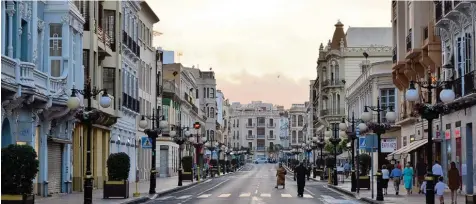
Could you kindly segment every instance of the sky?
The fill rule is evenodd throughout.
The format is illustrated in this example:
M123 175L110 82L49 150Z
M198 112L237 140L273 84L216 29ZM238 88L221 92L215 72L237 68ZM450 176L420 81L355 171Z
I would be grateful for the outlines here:
M390 27L391 1L386 0L255 0L146 0L161 21L154 26L154 30L159 31L162 35L154 38L154 46L159 46L166 50L172 50L183 53L179 59L176 55L175 61L187 66L197 65L202 71L211 69L216 72L217 84L217 89L222 90L226 98L234 102L248 103L252 101L261 101L289 107L294 103L303 103L309 100L309 81L316 78L316 62L320 42L326 45L328 40L332 38L335 23L339 20L345 25L345 30L349 27Z

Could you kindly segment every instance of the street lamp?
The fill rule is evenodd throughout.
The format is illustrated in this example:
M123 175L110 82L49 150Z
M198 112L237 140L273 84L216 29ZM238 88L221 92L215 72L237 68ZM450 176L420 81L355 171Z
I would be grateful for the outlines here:
M376 201L384 201L382 186L382 171L381 173L382 162L380 158L381 150L381 135L385 133L388 124L381 124L381 112L387 112L385 117L388 122L393 123L397 118L396 114L393 110L393 106L386 106L380 104L380 99L378 96L377 101L377 106L364 106L364 111L362 114L361 119L365 122L370 122L372 119L372 113L367 110L369 110L377 112L377 124L371 127L372 131L377 134L377 165L378 169L376 174L377 176L377 190ZM368 127L364 124L360 123L364 125L358 125L366 131Z
M151 160L150 183L149 194L155 194L156 184L156 144L157 137L161 134L163 129L167 128L169 124L168 123L164 118L164 117L159 115L159 109L154 110L156 111L153 110L152 114L153 115L149 116L142 115L141 119L139 122L139 127L146 130L144 130L144 132L148 137L152 139L152 155ZM151 120L152 120L152 128L154 129L145 129L148 125L148 123L146 119ZM176 134L172 131L168 134Z
M339 125L339 129L342 131L347 131L347 132L348 137L351 142L351 160L352 168L353 168L351 172L351 192L356 192L356 189L358 185L358 180L356 174L356 169L357 171L357 176L358 174L358 162L357 165L354 161L355 155L355 140L357 139L355 129L355 123L357 122L354 117L354 112L352 112L352 117L349 119L343 118L341 123ZM346 124L346 120L353 125L351 125L351 129L352 130L348 131L348 128Z
M78 118L81 122L85 123L87 127L87 140L86 149L87 147L86 156L86 175L84 181L84 204L92 204L93 179L91 169L91 148L92 126L93 122L96 117L97 119L97 111L92 111L92 103L91 99L101 93L103 93L99 101L100 106L104 108L108 108L111 104L112 100L107 93L106 89L98 89L95 87L91 87L90 79L89 81L88 79L84 86L84 90L78 90L73 87L71 97L67 101L67 107L72 110L79 108L80 104L80 99L75 94L82 94L87 101L87 105L86 110L81 113L82 118Z
M201 137L200 138L200 134L198 132L201 127L201 125L198 121L193 124L193 128L197 130L197 132L196 136L191 136L189 137L189 141L194 147L196 151L196 158L197 176L197 182L200 182L200 165L199 167L200 162L199 158L200 152L204 145L207 141L207 139L205 136Z
M440 93L440 98L443 103L447 103L452 102L455 98L455 94L446 81L441 82L434 79L431 75L431 72L428 68L428 76L426 81L419 82L411 81L409 88L406 93L406 100L413 102L419 101L419 94L415 87L416 82L420 88L428 89L427 96L428 102L424 105L418 110L422 118L426 119L428 122L428 141L426 145L427 149L427 160L428 166L427 175L425 179L427 183L426 186L426 203L431 204L435 204L434 191L434 186L436 182L434 176L432 172L433 154L433 127L433 120L439 118L440 110L434 108L432 104L432 90L439 88L443 86L444 88ZM451 69L454 67L452 65L448 64L443 66L443 68L447 69Z
M337 147L341 140L341 139L338 137L343 135L340 133L339 132L339 136L337 132L339 131L338 124L333 123L332 126L334 127L330 128L328 127L325 133L326 137L330 137L331 136L331 132L332 130L333 137L332 137L328 140L333 144L334 148L334 158L333 177L333 185L337 186L338 185L337 168Z
M219 144L217 141L213 142L214 141L209 141L205 143L205 145L210 152L211 152L211 156L213 156L213 152L214 152L216 148ZM213 170L210 169L209 171L211 175L212 179L213 178L215 174L214 174Z
M325 146L325 142L323 136L322 138L322 133L321 136L317 141L316 144L318 149L319 147L320 151L320 156L319 169L321 169L321 176L320 174L321 180L324 180L324 167L323 162L324 164L323 154L323 150Z
M190 135L189 128L190 127L182 127L178 126L178 127L173 128L179 131L178 132L177 134L175 130L173 130L169 133L171 137L173 137L175 143L179 145L179 159L178 178L178 186L182 186L183 177L182 172L183 174L182 165L182 149L183 144L187 142Z

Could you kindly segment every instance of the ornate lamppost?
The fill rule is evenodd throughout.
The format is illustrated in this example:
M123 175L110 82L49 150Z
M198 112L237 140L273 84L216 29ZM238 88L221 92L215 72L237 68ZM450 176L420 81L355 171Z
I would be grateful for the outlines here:
M444 88L440 93L440 98L443 103L447 103L452 102L455 98L455 93L450 87L447 81L440 82L431 77L431 72L429 68L428 71L427 80L419 82L411 81L409 88L406 93L406 100L413 102L419 101L420 97L418 92L415 87L415 82L420 86L418 87L428 90L427 94L427 98L428 102L424 104L419 104L415 107L420 116L428 121L428 141L426 145L427 149L426 150L428 167L427 174L425 178L427 183L426 186L426 204L435 204L434 187L436 182L434 176L432 172L433 154L433 120L437 119L440 113L444 112L445 107L438 104L436 105L432 105L432 90L437 88L444 87ZM452 69L453 65L447 64L442 67L448 69Z
M194 146L195 150L195 155L196 159L195 163L196 163L197 182L200 182L200 158L199 160L201 153L200 155L201 150L206 142L207 142L207 138L205 136L201 137L199 133L199 129L201 128L201 124L199 122L195 122L193 125L193 128L197 130L197 133L194 137L193 135L189 137L189 142Z
M354 166L356 165L354 161L355 155L355 140L357 139L355 129L355 125L357 121L355 120L354 116L354 112L352 112L352 115L350 119L343 118L341 123L339 125L339 129L342 131L346 131L348 138L351 142L351 162L352 166L351 177L351 192L356 192L356 189L358 185L358 180L356 174L356 168L358 172L358 167ZM352 124L351 125L351 129L349 132L346 124L346 120L347 121Z
M213 153L217 148L219 144L216 140L215 142L207 142L206 141L205 146L211 153L211 158L213 155ZM209 169L209 173L210 172L212 178L213 178L215 174L214 174L213 170ZM213 168L215 168L214 166Z
M378 169L376 174L377 176L377 190L376 201L384 201L382 186L382 171L381 173L382 162L380 157L381 151L381 135L384 134L390 125L388 124L382 123L381 118L381 112L387 112L385 117L388 122L393 123L397 118L396 114L393 110L393 106L385 106L380 104L380 98L377 98L377 106L364 106L364 111L362 114L362 118L363 122L370 122L372 119L372 113L369 112L368 109L377 112L377 123L368 128L365 124L358 127L364 132L367 128L371 129L377 136L377 164Z
M177 126L179 127L174 127L174 129L172 132L171 130L170 136L173 137L175 143L179 145L179 159L178 178L178 186L182 186L183 176L182 162L182 158L183 144L184 144L189 141L190 132L189 131L189 127L183 127ZM175 133L175 128L178 132L176 136Z
M315 151L317 148L317 143L318 139L317 137L313 137L312 139L312 143L311 147L313 154L313 178L316 178L317 176L316 158L316 151Z
M333 123L331 128L328 127L326 132L325 133L326 137L330 137L329 141L333 144L334 148L334 162L332 179L333 181L333 185L337 186L338 185L337 166L337 147L341 140L339 136L339 129L337 124ZM333 135L333 137L330 136ZM332 134L331 132L332 130Z
M316 136L317 141L316 143L317 147L320 151L320 157L319 168L321 171L320 179L323 180L324 180L324 164L323 166L324 161L323 154L323 150L325 146L325 141L321 134L321 138L320 136L318 140Z
M155 194L156 184L156 144L157 137L161 134L162 134L163 129L167 128L169 124L168 123L164 118L163 116L159 116L159 111L158 109L154 111L153 112L151 116L145 116L144 114L139 122L139 127L144 129L144 133L150 138L151 138L152 148L151 167L150 176L150 183L149 194ZM152 120L152 128L154 129L145 129L148 125L148 123L146 119L151 120ZM169 134L172 136L176 132L172 131Z
M91 148L92 126L93 122L97 117L97 110L92 110L92 98L102 93L102 95L99 101L100 106L104 108L108 108L111 104L111 99L107 93L106 89L98 89L95 87L91 87L90 79L88 79L84 86L84 90L79 90L72 87L72 93L71 97L67 100L67 107L72 110L79 108L81 103L79 98L75 94L82 94L87 101L87 106L85 110L80 114L78 114L78 118L81 122L86 124L87 129L86 154L86 175L84 181L84 204L91 204L92 202L93 180L91 168Z

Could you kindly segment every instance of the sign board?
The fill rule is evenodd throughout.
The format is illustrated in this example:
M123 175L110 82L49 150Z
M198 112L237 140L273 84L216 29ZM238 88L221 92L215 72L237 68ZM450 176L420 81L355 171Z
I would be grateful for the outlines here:
M369 152L372 152L377 151L377 135L375 134L367 134L365 137L365 150Z
M141 140L141 146L143 149L147 149L152 148L152 139L148 137L142 137Z
M365 139L367 138L363 137L359 137L359 149L365 149L366 145L366 140Z
M460 138L461 136L461 127L456 127L454 130L455 134L455 138Z
M445 131L445 139L447 140L451 139L451 131L452 130L448 129L446 130Z
M397 148L397 139L391 138L392 139L386 138L382 138L381 141L381 152L385 153L389 153L394 152Z

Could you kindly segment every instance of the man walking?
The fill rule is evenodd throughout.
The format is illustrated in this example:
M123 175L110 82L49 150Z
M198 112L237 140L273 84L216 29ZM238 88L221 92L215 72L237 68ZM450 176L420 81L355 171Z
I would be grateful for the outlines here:
M302 162L295 168L295 170L297 183L298 195L299 197L303 197L304 190L305 184L306 179L307 169Z

